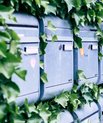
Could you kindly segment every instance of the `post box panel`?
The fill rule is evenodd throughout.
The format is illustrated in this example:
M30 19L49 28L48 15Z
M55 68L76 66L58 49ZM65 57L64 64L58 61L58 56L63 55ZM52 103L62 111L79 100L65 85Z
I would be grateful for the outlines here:
M51 98L59 94L63 91L66 91L71 89L73 85L73 41L72 34L69 28L71 28L70 27L67 21L61 19L57 17L53 17L49 16L51 17L47 17L42 20L43 26L43 30L39 31L42 32L44 29L44 32L47 36L47 42L48 44L46 48L46 53L44 56L44 71L47 73L48 83L44 84L41 86L42 94L41 99L46 99ZM54 31L50 30L47 26L48 25L48 21L52 21L51 22L55 27L56 28ZM53 35L57 35L58 40L54 42L52 42L52 37ZM42 25L39 26L42 27Z
M49 15L51 16L46 16L43 20L44 26L47 27L48 26L48 22L51 21L51 22L56 28L60 28L64 29L69 28L70 30L71 27L68 21L63 19L58 18L60 17Z
M94 119L96 116L96 119L99 119L99 110L96 104L97 103L92 102L94 103L89 104L85 104L84 107L77 110L75 112L80 120L81 121L84 123L88 123L84 121L88 121L89 118L89 120L93 118L90 118L94 116ZM98 122L97 121L97 123L98 123Z
M22 60L21 67L26 70L27 70L26 80L24 81L18 77L17 76L13 76L13 81L16 82L17 86L18 85L20 89L20 95L19 95L18 99L16 100L21 101L24 99L20 98L19 97L21 97L26 98L30 96L28 95L32 95L32 98L30 100L28 99L31 103L31 101L35 102L36 99L37 101L39 94L39 86L40 88L39 81L39 52L38 54L39 50L39 43L34 43L30 44L20 44L20 46L22 50Z
M16 101L17 103L22 104L26 98L27 98L29 102L35 102L39 99L40 91L40 81L39 60L39 28L37 19L33 17L23 14L15 14L17 18L18 22L18 23L8 22L7 23L9 26L9 28L15 30L15 32L19 35L20 39L20 43L19 46L21 50L22 56L22 64L21 62L20 67L27 71L26 79L25 81L21 79L16 75L13 75L12 80L19 86L20 90L20 94ZM27 25L26 21L29 17L28 23ZM34 25L36 26L31 26ZM23 23L24 21L24 25Z
M83 70L87 78L90 82L96 83L98 79L98 44L95 42L83 42L84 53L83 57L80 53L79 51L78 54L78 68L79 70Z
M98 76L99 78L98 73L98 68L99 70L98 65L98 42L96 38L95 37L95 32L93 31L81 31L80 33L80 37L81 37L83 42L82 44L84 52L85 53L81 54L79 49L78 48L77 59L75 59L75 63L77 62L78 65L76 66L78 67L77 70L83 70L86 77L87 77L88 81L88 82L97 83L98 81ZM82 81L79 81L79 83L82 83Z
M13 16L16 17L17 22L12 21L14 20L8 20L10 19L6 20L6 23L9 25L21 26L26 27L33 27L38 28L38 24L39 26L38 21L34 16L33 16L29 14L25 13L14 13Z
M103 83L103 59L102 57L101 64L101 69L100 67L101 71L101 82L99 83ZM102 54L103 52L103 45L102 47Z
M73 47L72 42L57 42L55 43L49 42L47 47L46 49L46 53L44 59L44 67L45 71L47 74L48 79L48 83L47 83L43 86L45 87L44 92L44 98L49 98L55 96L61 92L65 90L70 90L72 88L73 84L73 66L72 68L73 64L73 49L71 49L72 45Z
M57 123L73 123L73 119L74 120L72 116L69 112L65 110L66 111L62 111L58 116L57 119Z

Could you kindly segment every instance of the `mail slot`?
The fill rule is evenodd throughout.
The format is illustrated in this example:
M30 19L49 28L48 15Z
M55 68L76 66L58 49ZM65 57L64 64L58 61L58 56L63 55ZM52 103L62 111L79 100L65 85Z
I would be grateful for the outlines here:
M75 71L82 70L83 70L88 82L93 83L97 83L98 81L98 69L99 71L98 64L98 41L95 36L95 31L89 31L83 30L85 31L80 31L80 37L81 37L83 41L82 43L83 47L82 51L83 49L83 54L81 53L79 49L74 49L75 54L74 59L75 57L75 65L76 63ZM83 84L84 82L80 80L79 79L79 84Z
M57 17L49 16L51 17L47 17L40 21L40 24L42 23L43 23L43 27L40 25L43 29L45 31L40 33L45 33L47 36L47 42L48 44L45 51L46 51L46 54L44 56L44 72L46 72L47 73L48 83L44 84L41 85L41 90L43 90L41 95L41 99L46 99L51 98L61 93L62 91L71 90L71 89L73 85L73 43L72 34L68 22ZM51 22L56 28L56 30L54 31L49 30L47 26L48 21L52 21ZM54 42L52 42L52 37L53 35L57 35L58 40Z
M19 86L20 90L20 94L16 101L18 104L22 104L26 98L27 98L29 102L35 102L39 99L40 91L40 82L39 77L40 79L39 70L39 28L37 19L35 17L24 14L18 14L20 13L16 14L15 15L17 19L17 23L11 22L12 21L8 22L7 21L8 27L16 31L19 36L21 40L19 46L22 54L22 64L21 62L20 67L27 71L26 79L25 81L21 79L16 75L13 75L12 80Z

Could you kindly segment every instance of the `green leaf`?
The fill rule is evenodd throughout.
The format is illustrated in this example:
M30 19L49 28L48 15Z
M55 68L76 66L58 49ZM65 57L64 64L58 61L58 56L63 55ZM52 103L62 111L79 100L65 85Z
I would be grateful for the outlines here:
M56 7L49 5L47 5L45 9L45 14L47 15L51 13L55 15L56 15Z
M5 41L1 41L0 44L0 56L7 58L6 57L7 45Z
M45 83L47 83L48 82L47 75L44 71L41 75L41 77L40 77L42 82Z
M10 64L4 63L6 64L0 63L0 73L2 73L8 80L10 78L14 70L14 67Z
M3 32L4 31L0 31L0 40L9 41L11 40L11 37L7 31Z
M44 65L43 61L40 61L40 68L43 69L44 69Z
M36 4L40 7L41 3L41 0L35 0Z
M7 31L12 38L12 40L16 40L19 41L20 39L16 32L15 31L11 29L7 29Z
M48 120L51 114L51 112L49 110L49 105L46 103L42 104L41 102L37 107L38 111L39 109L39 114L42 118L44 121L44 123L48 123Z
M35 105L33 104L29 104L29 107L28 108L30 113L34 112L34 113L38 114L38 111Z
M18 42L17 42L13 40L12 42L11 40L10 47L10 53L15 54L17 53L18 47Z
M25 80L26 78L27 71L26 70L16 69L15 71L16 75L20 77L21 79Z
M5 117L7 112L6 105L7 104L0 104L0 120L1 120Z
M25 123L25 119L24 121L23 117L19 116L15 117L14 118L14 123Z
M49 21L48 22L47 26L49 30L54 31L56 30L56 27L51 23L53 22Z
M98 54L99 58L99 60L102 60L103 56L103 55L100 51Z
M27 123L42 123L43 121L41 117L37 114L33 113L31 117L28 119Z
M66 108L67 104L67 103L69 100L69 96L68 92L65 92L61 94L54 99L55 102L59 104L63 107Z
M73 16L75 19L76 24L78 27L81 19L79 15L75 14L73 14Z
M47 37L44 33L43 35L41 35L40 48L40 55L44 55L45 54L45 50L47 45L46 39L47 41Z
M22 0L22 3L25 3L29 5L29 6L33 6L32 5L33 0Z
M14 10L12 7L8 7L1 5L0 5L0 15L2 15L2 16L11 14L15 11Z
M4 98L7 99L8 103L13 102L11 101L15 101L15 100L18 96L20 92L19 88L18 87L15 83L11 82L7 82L6 84L1 86L3 93Z
M75 47L80 48L82 48L82 39L76 35L75 34L74 39Z
M81 103L81 101L79 99L78 94L72 93L71 93L70 97L69 95L70 102L73 108L73 111L76 110Z
M86 76L84 74L83 70L78 70L77 74L78 72L78 79L81 80L86 80Z
M54 42L58 40L58 39L57 35L53 35L52 38L52 42Z
M81 5L81 0L64 0L66 2L68 9L68 13L74 6L77 10L80 9Z

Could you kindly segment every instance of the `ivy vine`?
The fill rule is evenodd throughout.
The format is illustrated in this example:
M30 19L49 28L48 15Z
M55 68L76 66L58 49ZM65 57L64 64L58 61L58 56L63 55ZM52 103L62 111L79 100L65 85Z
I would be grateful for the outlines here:
M21 69L19 66L21 62L21 53L19 47L19 40L20 40L16 32L9 28L6 22L7 19L11 19L16 22L16 18L12 16L13 12L16 11L23 11L33 15L40 19L44 17L46 15L52 14L58 16L63 19L66 19L71 24L71 28L73 33L73 38L75 43L75 47L80 48L82 48L82 39L79 35L80 28L83 26L92 26L92 28L96 29L96 35L98 39L100 48L103 44L103 32L101 28L101 24L103 20L103 0L98 0L100 1L94 0L50 0L0 0L0 24L3 28L4 29L0 29L0 123L43 123L41 122L50 123L55 123L57 122L57 118L60 112L65 110L66 109L71 112L75 111L78 107L82 107L84 104L93 102L94 100L98 101L101 92L102 94L103 92L103 87L95 84L87 83L89 84L84 84L80 86L76 85L74 85L73 89L69 92L64 92L50 101L42 102L39 103L34 105L35 104L28 104L28 100L25 100L25 102L21 107L16 104L15 100L19 94L20 91L18 86L12 80L13 73L17 75L21 78L25 80L26 71ZM40 54L42 57L45 53L45 49L47 45L46 38L47 38L45 34L41 34L40 50L41 48ZM41 79L44 83L47 82L47 77L46 73L41 73ZM85 76L82 71L77 71L79 72L78 77L87 81ZM51 23L52 22L48 22L48 26L51 30L55 28ZM53 41L57 40L57 36L55 34L52 39L52 41ZM100 60L103 56L103 55L100 51L99 56ZM43 63L41 60L40 66L43 71Z

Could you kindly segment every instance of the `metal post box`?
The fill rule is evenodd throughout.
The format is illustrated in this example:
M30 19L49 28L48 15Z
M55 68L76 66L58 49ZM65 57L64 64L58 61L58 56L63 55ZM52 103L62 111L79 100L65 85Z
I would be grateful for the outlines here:
M102 60L100 62L100 71L101 77L100 75L101 80L100 78L100 84L102 84L103 82L103 57ZM101 48L101 52L103 53L103 45Z
M99 102L100 106L101 106L102 116L102 123L103 121L103 95L101 95L98 102Z
M68 111L65 110L63 111L58 115L57 119L57 123L74 123L74 120L72 116Z
M95 104L94 102L90 104L86 104L83 106L84 107L75 111L75 112L80 120L81 122L82 123L100 123L99 120L99 110L97 104L96 106L96 102Z
M27 98L29 102L35 102L37 101L39 97L40 87L40 82L39 77L40 79L39 70L39 28L37 19L31 16L24 14L18 14L20 13L16 14L15 15L17 19L17 23L11 22L8 21L7 23L11 29L15 30L19 36L21 40L20 39L20 44L19 44L21 49L22 55L22 62L20 66L24 69L27 70L26 80L24 81L17 76L15 75L14 74L12 80L19 86L20 90L20 94L16 101L17 103L22 104L25 99Z
M44 56L44 71L47 73L48 83L44 84L42 84L41 88L42 92L41 99L46 99L51 98L59 94L63 91L69 90L72 88L73 84L73 42L72 35L70 29L70 27L67 21L60 19L61 18L50 16L52 17L47 17L40 21L40 24L41 28L43 28L43 32L41 29L41 33L45 33L47 36L47 42L48 44L46 48L46 53ZM49 30L47 26L48 25L48 21L52 21L51 22L56 28L56 30L54 31ZM56 36L57 34L58 40L54 42L52 42L52 37L55 33ZM41 24L42 22L43 24L42 26Z
M74 52L75 56L74 57L76 66L75 71L79 70L83 70L86 77L88 81L89 82L93 83L97 83L98 81L98 76L99 78L98 72L98 68L99 70L98 65L98 40L97 40L95 35L95 31L86 30L82 30L81 32L80 30L80 37L82 38L83 44L82 42L83 46L83 50L84 50L83 52L85 53L80 53L80 52L79 48L77 51L76 49L74 50L75 54ZM79 80L79 84L83 84L84 82Z

